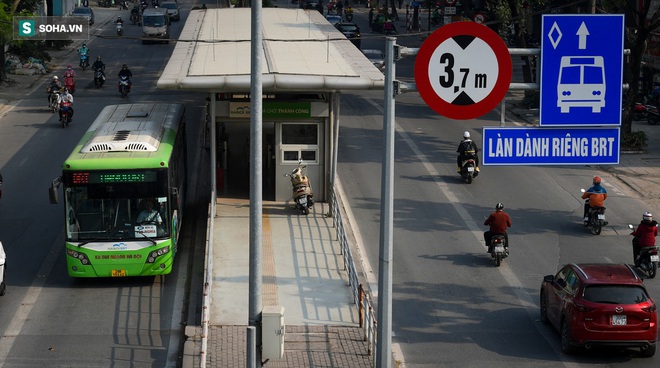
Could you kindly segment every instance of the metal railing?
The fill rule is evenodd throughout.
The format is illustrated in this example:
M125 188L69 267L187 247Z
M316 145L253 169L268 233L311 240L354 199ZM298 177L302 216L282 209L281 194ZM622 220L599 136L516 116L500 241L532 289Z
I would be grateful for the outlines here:
M376 340L377 336L376 331L377 324L375 311L372 303L372 299L368 291L364 289L358 278L358 274L355 265L355 260L352 253L343 217L342 206L340 206L341 198L338 198L337 192L333 189L330 194L332 203L333 213L333 225L336 229L337 240L340 244L341 252L344 265L344 269L348 275L349 284L353 296L354 302L358 307L359 311L359 322L363 332L363 337L368 344L367 353L375 358Z

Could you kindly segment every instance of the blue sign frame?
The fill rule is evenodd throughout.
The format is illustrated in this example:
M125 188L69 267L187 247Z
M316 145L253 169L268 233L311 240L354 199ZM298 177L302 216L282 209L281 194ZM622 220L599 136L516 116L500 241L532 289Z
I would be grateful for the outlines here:
M543 15L542 26L539 125L544 126L612 126L621 124L623 69L624 15L576 15Z
M620 153L619 128L606 127L598 128L577 127L571 128L483 127L483 149L481 160L483 165L575 165L618 164Z

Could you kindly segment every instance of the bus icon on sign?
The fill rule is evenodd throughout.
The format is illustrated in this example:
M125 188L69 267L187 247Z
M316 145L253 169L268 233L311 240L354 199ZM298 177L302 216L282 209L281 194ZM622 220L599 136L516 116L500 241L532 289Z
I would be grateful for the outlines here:
M605 94L606 88L605 77L604 60L602 56L564 56L561 58L557 90L557 107L559 107L562 113L569 113L571 107L590 107L593 113L600 113L602 108L605 107Z

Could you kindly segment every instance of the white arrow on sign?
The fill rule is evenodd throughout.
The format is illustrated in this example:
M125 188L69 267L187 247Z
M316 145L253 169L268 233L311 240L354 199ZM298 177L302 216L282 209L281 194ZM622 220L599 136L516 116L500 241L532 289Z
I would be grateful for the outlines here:
M587 37L590 34L584 22L582 22L582 23L576 34L577 35L579 36L579 49L586 49Z

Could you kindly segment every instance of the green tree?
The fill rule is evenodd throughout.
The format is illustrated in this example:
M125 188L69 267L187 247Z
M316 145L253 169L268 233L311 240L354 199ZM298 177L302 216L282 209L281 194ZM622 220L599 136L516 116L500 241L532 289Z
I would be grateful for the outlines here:
M7 80L7 75L5 67L6 59L5 50L7 46L16 42L12 40L13 32L13 26L12 17L15 15L28 15L32 14L37 10L38 0L1 0L0 5L0 83L5 83Z

